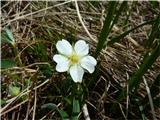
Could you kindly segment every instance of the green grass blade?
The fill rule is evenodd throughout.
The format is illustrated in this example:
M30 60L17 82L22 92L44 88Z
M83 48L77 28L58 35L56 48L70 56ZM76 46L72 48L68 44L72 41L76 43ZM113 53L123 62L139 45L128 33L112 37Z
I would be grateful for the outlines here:
M145 25L149 24L153 24L154 23L156 19L153 20L149 21L148 21L141 24L125 32L118 36L113 38L114 39L110 39L112 40L108 42L108 46L109 46L115 43L116 42L118 42L131 32Z
M140 67L138 71L136 72L134 76L133 75L129 81L129 90L132 90L135 86L137 88L140 82L141 77L145 74L145 73L152 65L160 55L160 44L158 45L157 46L151 53L147 53L149 54L145 57L147 58L144 58L144 62L143 63Z
M110 28L110 32L111 30L115 23L116 25L117 22L119 17L124 9L125 8L127 7L127 1L123 1L120 7L116 12L116 15L114 19Z
M105 43L107 38L110 31L111 22L114 16L114 13L116 8L117 2L115 1L110 1L109 3L109 7L107 11L108 11L107 15L105 19L104 25L101 31L100 35L98 39L98 43L96 48L95 57L99 57L98 56L103 47Z
M142 79L142 77L153 64L160 55L160 42L158 43L157 41L157 45L155 49L153 49L151 53L149 51L145 57L144 56L143 62L140 66L140 67L137 71L129 80L129 92L133 90L134 88L135 92L138 87ZM120 93L119 97L118 95L118 100L120 101L124 99L126 96L126 92L127 94L125 87Z
M151 47L153 42L155 38L159 36L160 30L159 31L160 27L160 18L159 15L155 22L152 26L152 28L151 32L149 36L149 38L146 42L146 43L145 47L148 48L150 48Z

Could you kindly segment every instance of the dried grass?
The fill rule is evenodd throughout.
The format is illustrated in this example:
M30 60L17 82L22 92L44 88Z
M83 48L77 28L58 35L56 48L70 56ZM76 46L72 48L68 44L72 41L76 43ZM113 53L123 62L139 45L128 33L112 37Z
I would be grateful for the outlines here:
M54 49L50 41L56 40L61 39L61 35L64 35L68 39L75 35L75 39L79 38L85 40L91 44L91 51L95 50L97 40L97 36L103 26L104 14L105 7L108 2L99 2L94 6L89 2L78 2L78 6L75 8L75 3L70 1L62 2L53 2L45 1L41 2L31 1L6 1L2 3L2 9L1 31L7 26L11 27L17 43L19 47L19 55L23 62L26 67L19 67L2 71L2 87L4 83L5 84L11 83L13 79L10 79L9 74L14 75L19 75L21 78L20 83L22 84L24 79L31 78L39 72L38 68L32 66L37 66L37 64L46 64L39 61L32 63L30 61L29 55L25 56L27 48L32 48L32 46L38 42L42 42L48 46L48 53L50 61L54 53ZM99 79L94 88L89 97L88 104L89 115L92 116L91 119L112 119L113 116L107 115L105 111L111 101L117 102L114 98L114 94L118 92L117 86L126 87L128 82L128 77L132 75L137 69L137 67L141 61L141 56L145 51L142 43L146 40L147 32L150 28L150 26L146 26L139 29L125 38L122 42L109 47L104 48L99 58L98 58L101 62ZM62 81L64 76L59 76L53 75L52 78L47 80L42 83L36 82L36 86L31 86L25 93L21 92L20 94L28 94L29 98L22 102L18 101L15 102L14 98L11 98L7 105L2 106L1 112L2 118L9 119L8 115L10 114L14 119L19 119L23 118L30 119L41 119L35 114L39 114L37 109L39 109L41 104L45 103L41 101L38 102L36 101L42 97L40 93L47 89L47 84L57 81L57 77L61 77ZM137 2L140 4L133 9L137 10L133 12L129 19L129 23L125 28L129 28L145 21L146 17L141 14L143 3L147 4L147 2ZM155 77L159 73L160 67L160 60L159 58L150 71L147 72L144 77L145 77L149 86L150 86L153 81ZM109 36L111 37L122 32L124 27L120 24L114 27L112 34ZM139 93L143 96L147 95L143 82L141 85L141 89L139 89ZM128 113L122 110L123 105L119 103L119 105L125 120ZM10 53L2 53L2 58L10 57ZM2 91L2 97L7 97L5 91ZM126 101L127 101L126 109L128 110L129 96ZM2 46L2 51L9 47L5 45L6 46ZM37 79L44 77L40 73ZM119 23L123 22L123 15ZM52 114L53 110L47 113ZM25 107L27 108L28 105L28 109L22 109ZM45 114L44 118L49 115ZM19 117L15 118L17 114ZM77 8L79 5L79 9ZM157 109L156 112L158 114ZM39 41L37 40L42 39Z

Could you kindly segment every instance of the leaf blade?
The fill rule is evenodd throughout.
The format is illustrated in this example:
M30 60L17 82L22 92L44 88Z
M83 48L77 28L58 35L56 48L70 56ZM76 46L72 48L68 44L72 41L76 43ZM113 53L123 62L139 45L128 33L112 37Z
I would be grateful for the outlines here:
M16 62L12 60L6 59L2 59L1 62L1 68L5 69L15 67L16 66Z
M110 29L111 31L110 25L111 27L111 22L113 18L117 2L115 1L110 1L108 11L110 12L108 12L104 22L104 24L99 37L98 38L98 43L96 47L95 57L99 57L98 56L104 45L108 36Z

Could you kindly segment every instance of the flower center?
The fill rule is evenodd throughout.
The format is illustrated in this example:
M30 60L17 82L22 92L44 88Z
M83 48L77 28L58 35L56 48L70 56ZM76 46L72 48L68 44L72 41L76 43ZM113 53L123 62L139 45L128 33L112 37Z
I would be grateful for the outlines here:
M79 62L79 56L75 54L74 54L69 57L69 58L71 62L71 64L75 64Z

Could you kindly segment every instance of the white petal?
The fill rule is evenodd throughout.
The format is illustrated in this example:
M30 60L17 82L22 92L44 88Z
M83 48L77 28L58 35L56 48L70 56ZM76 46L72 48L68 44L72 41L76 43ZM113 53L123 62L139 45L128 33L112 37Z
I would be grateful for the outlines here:
M95 69L95 67L97 63L96 59L91 56L86 56L82 58L80 62L82 67L87 70L90 72L88 73L93 73Z
M58 63L56 66L56 71L60 72L64 72L68 71L70 63L69 65L69 61L66 62Z
M86 43L84 40L80 40L76 42L74 48L76 53L81 56L87 55L89 52L89 45L87 44Z
M84 72L83 68L78 65L73 65L75 66L71 66L70 70L70 74L74 82L77 82L75 83L80 82L81 84L83 76Z
M57 71L59 72L63 72L68 71L69 67L70 64L68 63L70 63L68 58L65 57L61 55L56 54L56 55L53 56L53 60L57 63L56 68Z
M57 54L53 56L53 60L57 63L60 63L68 61L68 58L62 55L58 54Z
M73 50L71 49L73 49L70 43L66 40L62 39L62 40L57 42L56 47L59 53L60 53L67 56L71 55Z

